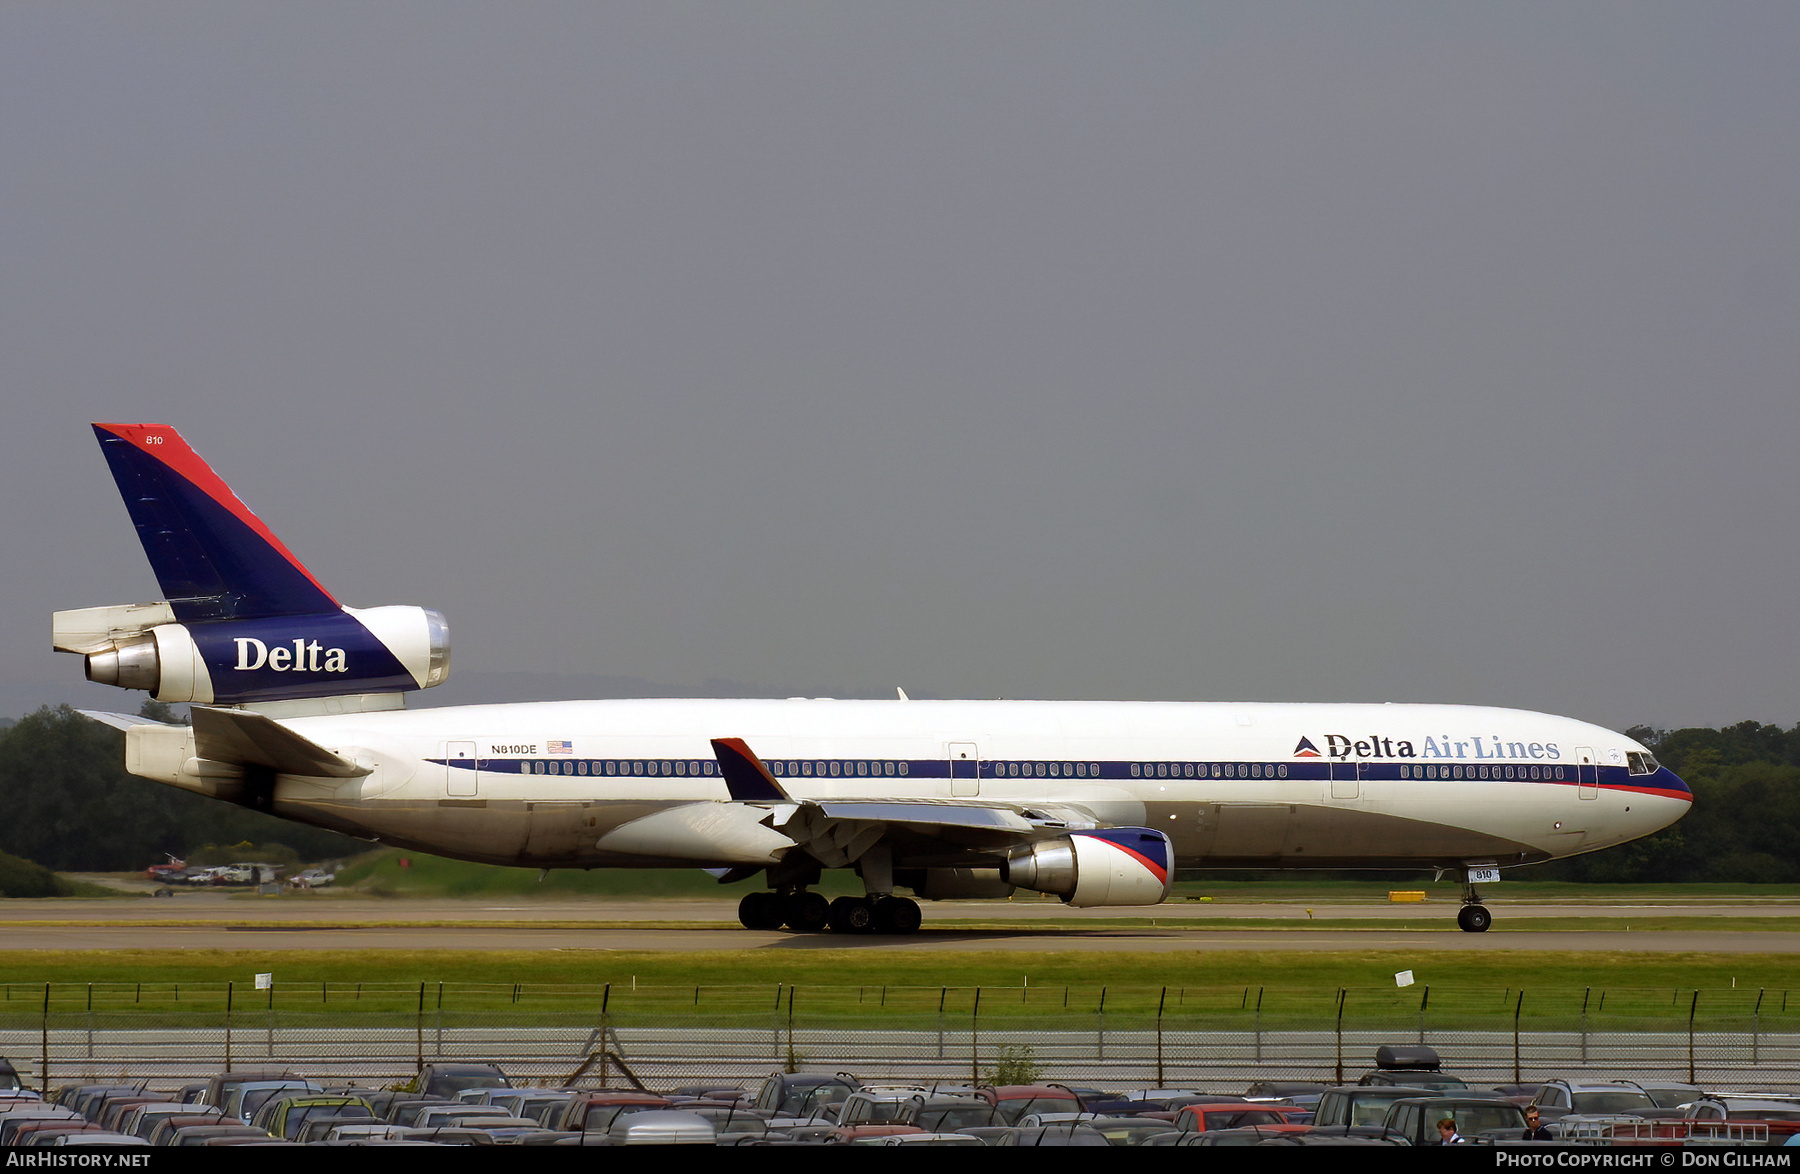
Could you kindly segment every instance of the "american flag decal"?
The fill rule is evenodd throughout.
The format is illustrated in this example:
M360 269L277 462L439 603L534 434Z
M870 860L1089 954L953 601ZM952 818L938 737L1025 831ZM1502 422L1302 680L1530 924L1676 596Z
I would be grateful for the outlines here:
M547 744L549 754L553 755L574 753L572 741L562 740L550 740Z

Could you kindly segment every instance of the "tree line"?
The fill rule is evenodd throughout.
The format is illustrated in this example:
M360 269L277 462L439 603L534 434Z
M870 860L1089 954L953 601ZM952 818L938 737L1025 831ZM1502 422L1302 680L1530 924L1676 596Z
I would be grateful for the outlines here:
M39 709L0 731L0 851L60 871L129 871L162 861L164 854L185 857L209 845L275 843L289 846L303 859L342 857L365 849L362 842L131 776L123 768L122 734L63 707ZM1626 731L1692 787L1695 807L1684 819L1655 835L1608 850L1532 867L1517 878L1608 882L1667 882L1800 883L1800 723L1791 729L1749 721L1719 729L1656 730L1641 726ZM149 702L143 716L169 721L168 708Z
M182 857L208 845L273 842L291 847L304 859L339 857L367 850L362 842L129 775L124 769L123 732L82 717L66 705L31 713L0 732L0 851L60 871L116 872L138 870L163 861L166 854ZM168 721L168 709L150 702L144 716Z
M1660 762L1684 780L1694 793L1694 807L1684 818L1659 833L1615 848L1535 867L1519 878L1625 882L1800 883L1800 723L1791 729L1748 721L1718 729L1694 727L1667 731L1635 726L1625 733L1650 748Z

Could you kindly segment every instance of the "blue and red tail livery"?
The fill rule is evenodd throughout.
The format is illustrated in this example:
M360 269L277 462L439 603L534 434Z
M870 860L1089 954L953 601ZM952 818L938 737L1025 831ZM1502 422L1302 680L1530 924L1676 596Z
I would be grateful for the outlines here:
M416 607L347 608L341 605L172 428L155 424L95 423L93 427L165 598L164 603L57 613L56 648L86 655L90 680L151 691L159 700L231 704L401 692L437 684L448 672L447 631L440 614Z
M94 429L160 586L179 620L192 621L336 612L338 602L172 428L161 424L95 424Z

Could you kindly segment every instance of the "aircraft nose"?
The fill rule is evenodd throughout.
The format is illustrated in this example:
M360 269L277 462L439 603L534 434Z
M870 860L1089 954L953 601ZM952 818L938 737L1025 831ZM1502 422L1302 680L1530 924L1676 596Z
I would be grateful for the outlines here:
M1667 827L1685 816L1692 807L1693 793L1682 780L1667 768L1659 767L1642 789L1645 798L1642 806L1648 825L1645 834Z

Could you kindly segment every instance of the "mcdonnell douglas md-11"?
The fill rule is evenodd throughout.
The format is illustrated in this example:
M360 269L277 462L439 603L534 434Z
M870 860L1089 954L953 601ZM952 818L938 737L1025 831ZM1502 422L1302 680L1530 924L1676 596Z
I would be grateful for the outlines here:
M540 868L704 868L728 883L764 874L767 887L741 899L739 918L749 928L906 934L920 927L919 899L1003 897L1020 888L1055 895L1072 906L1144 906L1164 901L1178 875L1205 868L1434 869L1462 880L1461 929L1481 933L1492 920L1475 891L1504 868L1590 852L1654 833L1690 809L1690 790L1636 741L1592 724L1533 712L1447 705L942 701L664 699L486 705L406 711L403 694L442 683L450 667L443 615L410 605L358 609L341 605L171 428L152 424L93 425L165 600L56 613L55 648L85 656L88 679L191 705L191 727L90 712L124 731L127 770L151 780L384 844L485 863ZM813 889L825 869L855 869L866 895L828 901Z

